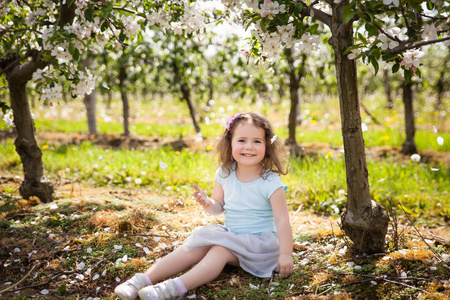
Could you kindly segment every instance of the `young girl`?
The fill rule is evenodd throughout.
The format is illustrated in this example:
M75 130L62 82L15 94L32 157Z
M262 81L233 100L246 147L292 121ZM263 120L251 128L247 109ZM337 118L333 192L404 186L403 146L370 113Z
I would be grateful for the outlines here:
M286 174L281 163L282 145L275 135L268 120L254 113L238 113L228 119L226 127L217 148L220 166L216 173L215 183L211 197L194 184L196 201L212 216L225 214L225 224L204 226L196 229L183 245L154 264L144 273L138 273L126 282L116 287L115 292L121 299L135 299L138 295L142 299L179 299L188 291L215 279L221 272L226 264L242 267L246 271L256 276L264 278L271 277L273 272L277 267L281 277L286 279L293 271L292 248L292 233L285 196L286 185L282 182L278 174ZM164 280L188 269L187 272L176 278Z

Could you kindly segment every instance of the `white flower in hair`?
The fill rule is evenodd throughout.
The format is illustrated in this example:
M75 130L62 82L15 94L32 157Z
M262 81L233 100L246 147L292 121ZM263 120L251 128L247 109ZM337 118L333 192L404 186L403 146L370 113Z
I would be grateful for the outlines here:
M276 141L277 137L277 135L274 135L271 140L271 144L272 144Z

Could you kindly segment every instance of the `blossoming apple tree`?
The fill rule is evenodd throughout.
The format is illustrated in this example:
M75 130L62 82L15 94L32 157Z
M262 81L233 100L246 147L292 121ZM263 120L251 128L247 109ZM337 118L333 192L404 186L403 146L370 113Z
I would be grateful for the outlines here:
M360 59L370 64L378 71L380 59L392 64L392 72L402 71L406 81L410 81L413 75L420 75L420 60L424 54L419 47L449 40L449 27L448 16L450 9L450 1L430 0L415 0L411 1L395 0L349 1L351 0L281 1L266 0L262 3L257 1L231 1L237 9L243 11L242 21L245 26L254 25L251 51L261 63L276 63L282 47L290 47L298 45L302 47L315 37L318 27L327 26L331 32L331 37L328 41L333 48L340 104L341 122L345 154L347 185L347 202L346 209L342 216L342 227L353 242L356 252L363 253L384 252L385 240L389 218L384 208L371 199L368 178L368 173L361 127L361 118L359 106L356 65L355 60Z
M74 98L91 92L95 84L95 78L90 70L82 67L80 60L86 50L102 49L111 42L124 47L130 38L149 26L156 26L183 34L190 35L204 26L205 14L194 1L129 1L125 2L104 0L95 1L81 0L65 0L55 1L47 0L25 1L17 0L9 1L1 0L0 5L0 76L6 78L10 97L10 104L13 114L13 121L18 134L14 144L22 162L25 177L20 188L21 195L25 198L36 196L45 203L52 200L53 186L45 176L42 161L42 154L34 135L34 127L27 96L27 83L34 82L41 100L50 104L61 98L63 89L70 92ZM58 79L62 76L66 78L64 87ZM2 108L7 107L6 103L2 102Z

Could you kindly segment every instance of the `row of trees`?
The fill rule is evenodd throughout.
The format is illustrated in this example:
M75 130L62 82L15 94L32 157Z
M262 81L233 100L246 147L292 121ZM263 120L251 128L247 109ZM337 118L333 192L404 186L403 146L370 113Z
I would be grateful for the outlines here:
M1 48L0 73L7 81L17 135L15 144L24 168L25 178L20 188L21 195L25 198L35 195L45 202L52 200L53 186L45 179L40 150L34 136L34 127L30 112L26 86L32 79L37 82L36 89L43 99L56 99L64 88L71 91L74 96L92 93L94 75L85 67L91 64L87 51L114 53L122 51L117 60L127 60L128 44L135 36L141 37L150 28L158 27L182 35L186 38L199 38L208 22L224 20L229 17L237 19L246 28L253 27L250 46L247 53L256 57L256 63L276 65L283 50L289 66L285 73L289 74L293 107L292 119L296 114L298 99L295 86L305 75L304 67L307 56L301 55L300 68L294 64L292 48L300 48L307 52L315 50L321 36L325 36L333 52L341 114L341 125L344 143L347 181L347 208L342 217L343 228L353 242L357 252L371 253L383 251L389 218L384 208L371 200L361 126L360 103L355 59L360 59L370 64L378 71L381 61L391 64L393 73L401 72L404 77L403 92L406 110L412 111L411 98L412 78L420 73L419 65L423 54L419 47L449 40L448 14L450 10L449 2L438 0L388 1L335 0L315 1L242 1L223 0L220 10L200 1L131 1L124 3L113 1L65 1L39 1L0 3L0 17L4 25L0 28ZM188 42L175 38L171 42L171 59L165 61L172 67L174 81L187 103L191 98L191 82L182 74L192 63L181 45ZM125 91L124 79L129 77L126 68L118 68L119 89ZM123 93L124 113L128 112L126 94ZM59 83L61 77L65 77L64 86Z

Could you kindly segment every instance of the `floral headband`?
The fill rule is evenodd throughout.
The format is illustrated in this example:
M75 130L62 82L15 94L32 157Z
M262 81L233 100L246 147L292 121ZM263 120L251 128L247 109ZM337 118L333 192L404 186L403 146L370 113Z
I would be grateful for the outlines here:
M233 123L240 115L240 113L236 113L235 115L229 117L226 121L226 128L229 132L231 129L231 127Z

